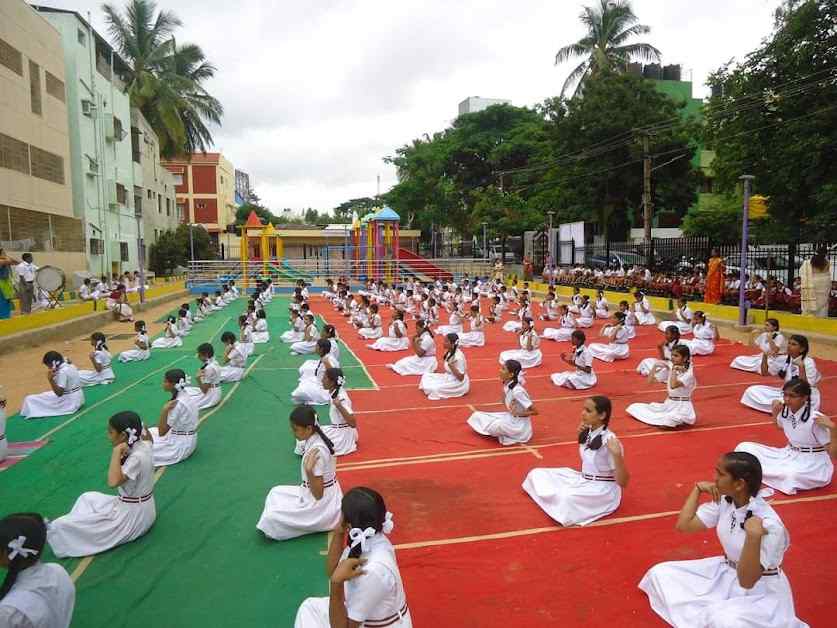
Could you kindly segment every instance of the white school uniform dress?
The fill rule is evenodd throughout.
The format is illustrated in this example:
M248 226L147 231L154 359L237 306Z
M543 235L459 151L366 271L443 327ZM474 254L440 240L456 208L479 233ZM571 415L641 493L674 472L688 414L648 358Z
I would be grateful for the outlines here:
M470 331L459 334L459 347L481 347L485 345L485 332L484 334L485 319L481 314L477 314L476 318L469 318Z
M105 349L94 350L93 360L101 367L101 371L91 370L79 370L79 378L83 386L105 385L111 383L116 379L111 365L112 361L112 355Z
M451 333L461 334L463 331L463 320L458 310L454 309L450 314L449 319L449 324L436 327L436 334L445 335Z
M638 320L635 314L632 310L627 310L625 319L624 326L628 334L628 339L632 339L636 338L636 329L635 329L638 324Z
M153 439L153 462L155 467L172 465L184 460L191 456L197 447L197 430L199 422L199 408L196 399L187 388L178 393L176 406L169 411L166 421L170 428L164 436L160 436L158 427L147 428Z
M581 307L578 319L576 321L576 325L580 328L589 328L593 326L595 316L593 307L588 303L587 305Z
M650 304L646 297L640 301L634 303L634 311L638 320L638 324L643 326L648 325L656 325L657 322L655 317L651 310Z
M571 303L569 307L569 312L575 315L580 314L580 308L583 301L581 294L574 294L571 298Z
M329 395L329 413L330 425L322 425L321 429L332 442L334 447L334 456L348 455L357 450L358 432L356 428L347 423L335 405L335 399ZM351 413L353 410L351 401L344 387L340 387L337 398L341 405ZM305 441L296 441L295 453L299 455L304 454Z
M693 314L691 310L688 306L680 307L675 311L676 320L670 321L663 321L658 324L658 328L661 332L665 332L669 326L673 326L677 327L681 335L686 335L692 333L692 320Z
M178 334L175 328L175 324L167 323L164 335L154 340L151 346L154 348L169 348L180 347L183 343L182 339Z
M796 494L797 490L809 490L830 485L833 475L833 464L830 454L824 449L831 439L829 429L815 423L819 413L811 412L804 422L806 410L804 405L795 413L785 406L777 418L777 423L783 430L788 441L786 447L773 447L751 442L742 442L735 449L755 455L761 463L764 484L789 495Z
M200 410L212 407L218 404L221 399L221 367L213 356L201 366L200 370L202 384L210 386L205 394L199 386L187 387L185 390L192 398L194 402Z
M484 412L476 411L471 414L467 421L468 425L478 433L484 435L498 438L500 444L505 446L527 442L532 439L533 432L530 416L516 416L515 412L519 412L518 408L528 410L533 404L529 395L523 385L518 382L514 387L504 383L504 402L507 412Z
M83 406L85 400L78 371L75 366L67 362L63 362L58 368L54 378L55 384L64 390L64 394L59 397L51 390L41 393L26 396L21 407L20 415L27 419L45 417L52 417L73 414Z
M636 370L641 375L646 377L650 375L654 367L658 365L665 367L658 370L654 378L657 382L664 383L668 381L669 369L671 365L671 353L673 348L679 344L683 344L679 339L671 343L666 342L663 346L664 361L658 358L646 358L640 361Z
M427 333L423 333L418 344L424 352L424 356L420 357L416 355L405 357L392 364L386 366L400 375L421 375L434 372L438 365L436 355L436 346L435 339Z
M697 384L692 367L683 373L678 374L677 378L683 385L677 388L671 388L672 365L669 365L668 371L670 375L667 381L667 399L660 403L632 403L626 409L627 414L638 420L651 425L674 428L683 425L694 425L696 421L696 415L691 397Z
M789 544L789 535L777 513L760 497L752 498L749 503L739 508L722 496L719 502L704 503L697 509L697 516L707 528L714 528L722 547L724 555L695 560L666 562L655 565L646 573L638 586L648 595L651 608L670 625L680 627L726 628L734 626L766 628L807 628L807 624L796 618L790 582L780 567ZM746 589L739 585L736 567L744 545L746 534L742 527L748 510L762 519L762 523L768 534L761 538L760 562L765 571L752 588Z
M598 343L593 343L588 347L594 358L610 363L618 359L628 359L630 351L628 343L629 337L629 330L624 326L619 326L611 329L608 333L611 339L610 344Z
M501 353L498 360L501 365L508 360L514 360L518 361L523 369L534 368L538 366L542 363L543 355L539 348L540 344L540 339L533 328L519 336L520 349L512 350L506 350ZM531 351L526 348L531 338L532 346Z
M97 492L86 492L79 497L69 513L52 521L48 527L47 540L55 555L60 558L71 556L77 557L97 554L122 544L133 541L146 533L156 521L156 509L153 493L153 457L151 444L140 439L129 449L130 453L121 468L127 480L117 488L118 495L109 495Z
M777 387L762 385L753 385L746 389L740 400L742 404L761 412L771 413L773 400L783 400L782 387ZM815 360L809 356L803 358L808 382L811 387L811 403L812 411L820 410L821 396L817 386L822 377L817 369ZM799 367L787 356L783 366L785 383L799 376Z
M443 360L445 373L423 373L418 387L432 400L461 397L467 394L470 388L470 382L467 372L467 363L464 353L458 349L450 360ZM462 382L452 374L450 361L459 372L465 374Z
M336 459L319 435L315 433L304 444L303 456L300 464L301 484L294 486L276 486L271 489L266 498L263 512L257 524L257 528L270 538L276 540L285 540L316 532L333 530L341 518L342 491L336 476ZM305 470L306 457L316 450L320 453L313 472L315 476L322 478L324 490L321 499L315 499L308 486Z
M709 355L715 352L715 328L708 322L701 324L696 324L692 326L693 339L680 342L689 347L692 356L701 355Z
M607 441L616 436L603 426L589 433L585 443L579 445L579 453L582 461L581 472L568 468L536 468L529 472L522 485L525 492L552 518L563 526L586 525L615 511L621 502L621 488L614 480L615 469L610 452L607 448ZM597 449L590 449L589 445L601 434L601 446Z
M560 342L569 341L572 334L576 327L576 321L572 314L569 313L561 317L561 324L560 328L545 328L541 337Z
M407 329L406 324L401 320L395 319L389 327L387 337L378 338L373 344L367 345L367 347L374 350L388 352L403 351L409 349L409 339L407 336ZM396 330L400 330L401 337L395 336Z
M93 289L87 285L82 285L79 290L79 296L82 301L94 301L98 300L101 296L98 291Z
M141 361L149 359L151 354L151 345L147 333L138 333L135 340L135 348L121 352L118 357L119 361L123 363L134 361ZM147 348L146 350L139 349L136 343L144 343Z
M326 370L330 367L326 360L319 361L317 366L312 374L303 376L300 379L297 387L292 391L291 396L292 400L295 404L310 405L321 405L328 404L330 400L330 392L323 387L323 379Z
M541 320L546 320L550 321L554 320L558 320L560 315L558 309L557 304L554 299L552 300L544 301L542 305L542 311Z
M364 338L369 340L373 340L381 338L383 334L382 321L382 317L377 313L369 317L367 325L359 330L359 335Z
M246 364L246 357L240 346L240 343L236 342L227 357L229 361L220 369L220 381L228 383L233 382L238 382L243 378Z
M293 352L300 355L314 353L316 350L319 334L315 324L312 323L304 328L302 338L298 341L292 343L290 349ZM306 334L313 339L308 341L304 339Z
M524 318L532 318L530 306L528 305L524 308L520 308L515 315L515 319L507 321L502 327L503 331L510 332L519 332L522 327L522 322Z
M589 389L596 385L597 381L597 377L592 369L593 363L593 358L592 354L586 346L582 346L575 349L573 355L573 361L576 367L586 367L592 370L588 373L579 369L573 371L569 371L554 373L550 376L551 381L557 386L563 386L575 389Z
M595 305L596 317L600 319L606 319L610 317L610 313L608 307L608 302L605 298L597 299Z
M383 533L377 533L366 541L366 550L360 555L365 562L362 575L344 583L344 596L347 615L350 620L367 627L412 628L412 621L395 555L395 549ZM293 628L330 628L330 597L312 598L305 599L298 610ZM348 557L350 548L346 547L340 557L341 561Z
M258 318L255 322L252 336L254 344L259 344L268 343L270 339L270 335L268 329L267 319Z
M7 419L4 407L0 406L0 462L6 459L8 452L8 441L6 435L6 423Z
M75 585L64 567L55 563L39 562L19 572L16 580L10 591L0 601L0 626L7 628L68 628L72 619L75 601Z
M291 331L290 329L282 333L280 337L281 341L288 344L300 342L304 340L304 330L306 326L305 322L301 317L297 317L293 322Z
M773 375L778 375L779 371L783 368L786 361L786 357L787 340L784 335L778 332L771 333L764 332L756 338L755 344L763 352L756 355L738 356L731 362L730 367L736 369L751 372L760 373L763 354L770 352L769 337L773 335L773 342L779 350L778 354L774 356L768 356L767 362L768 366L768 374Z
M244 357L249 357L255 351L255 344L253 341L252 329L249 324L246 324L240 331L240 336L239 343L246 356Z

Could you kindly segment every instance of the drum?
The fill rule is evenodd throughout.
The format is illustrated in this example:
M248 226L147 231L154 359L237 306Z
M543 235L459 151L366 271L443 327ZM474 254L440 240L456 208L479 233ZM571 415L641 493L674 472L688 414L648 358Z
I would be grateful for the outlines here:
M38 286L49 293L54 294L60 292L65 287L65 276L63 271L59 268L47 265L40 268L36 271L35 280Z

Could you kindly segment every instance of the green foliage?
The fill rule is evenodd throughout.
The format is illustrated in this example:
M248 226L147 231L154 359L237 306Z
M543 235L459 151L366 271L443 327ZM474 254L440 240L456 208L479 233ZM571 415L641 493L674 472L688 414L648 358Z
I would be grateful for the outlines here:
M163 276L171 275L176 266L185 266L191 258L192 243L194 246L194 259L201 260L211 260L218 256L208 233L204 228L197 226L192 226L192 242L190 242L190 225L180 224L175 231L168 230L160 234L156 242L149 247L149 267L157 274Z
M685 236L709 236L714 242L722 242L736 239L741 232L742 197L733 195L705 194L701 195L696 205L690 209L684 218L681 228Z
M361 218L365 215L372 212L376 208L382 205L381 201L368 197L361 197L344 202L333 209L331 221L335 223L351 223L353 212L357 212L357 217Z
M235 225L243 225L247 220L251 212L255 212L264 225L271 221L275 226L277 223L277 217L267 208L255 202L246 203L237 208L235 218Z
M770 225L760 227L782 238L817 239L837 239L837 95L833 66L837 53L837 0L786 0L776 14L776 25L772 36L738 65L725 65L709 78L715 94L706 110L707 140L717 153L713 166L718 187L728 192L735 190L741 174L755 175L754 192L769 197Z

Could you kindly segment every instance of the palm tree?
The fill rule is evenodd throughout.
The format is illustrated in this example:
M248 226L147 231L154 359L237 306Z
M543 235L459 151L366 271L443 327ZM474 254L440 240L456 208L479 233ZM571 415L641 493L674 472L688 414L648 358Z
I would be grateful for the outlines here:
M573 58L583 58L582 62L568 76L562 88L562 96L567 92L571 85L576 84L573 96L580 95L586 80L604 70L620 71L625 69L628 63L635 60L660 62L661 56L660 51L647 43L626 43L631 37L650 33L650 27L638 23L638 19L633 11L629 0L600 0L599 6L589 7L585 6L580 16L581 21L587 28L587 33L582 39L559 50L555 57L555 64L558 65Z
M205 150L212 145L212 137L206 123L220 124L223 109L219 101L210 95L203 86L204 82L214 76L216 69L206 58L198 45L188 44L178 47L173 35L176 28L182 25L180 19L171 11L158 11L154 0L131 0L122 13L111 5L105 4L103 8L111 37L115 47L131 68L127 81L132 104L141 110L158 135L163 155L168 157Z

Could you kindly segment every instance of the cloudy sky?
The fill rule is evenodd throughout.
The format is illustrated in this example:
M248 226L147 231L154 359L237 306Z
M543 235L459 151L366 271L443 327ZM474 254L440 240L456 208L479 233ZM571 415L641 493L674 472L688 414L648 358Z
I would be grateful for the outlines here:
M215 130L216 146L240 169L250 172L257 192L271 209L312 207L327 211L347 199L376 194L376 177L380 175L382 192L396 182L395 171L381 159L413 138L444 129L456 115L458 102L471 95L509 99L516 105L532 105L557 93L573 65L553 66L556 49L584 35L577 17L585 0L401 0L397 2L370 0L168 0L157 5L175 11L184 23L177 40L200 44L219 72L208 88L226 108L222 128ZM680 63L694 79L696 96L706 96L705 76L732 57L741 58L769 34L778 0L633 0L635 14L653 30L644 39L662 51L664 63ZM99 0L39 0L41 4L91 13L94 27L106 34Z

